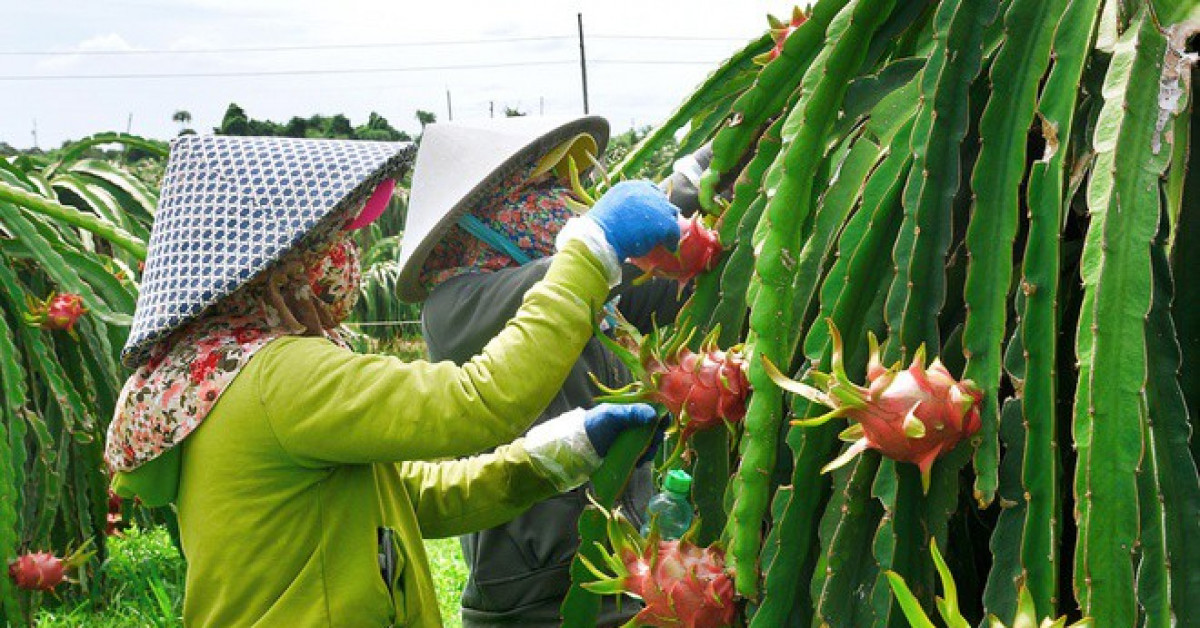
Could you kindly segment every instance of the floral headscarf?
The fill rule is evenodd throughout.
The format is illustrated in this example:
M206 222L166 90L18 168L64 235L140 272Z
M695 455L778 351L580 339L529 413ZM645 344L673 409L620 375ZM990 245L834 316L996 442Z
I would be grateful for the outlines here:
M260 277L217 305L214 310L155 346L148 360L127 380L118 400L115 415L109 427L105 458L112 472L128 472L154 459L181 442L202 423L225 390L257 351L278 337L289 335L322 335L343 346L347 346L335 327L350 314L358 294L361 271L357 246L346 231L338 231L323 239L324 245L286 255L274 270Z
M551 170L535 176L539 164L531 163L505 179L471 209L471 213L487 226L505 237L534 260L554 254L554 239L568 219L576 215L569 205L572 193ZM480 240L456 224L433 249L422 269L419 281L427 290L454 277L475 272L490 272L519 265L514 259Z

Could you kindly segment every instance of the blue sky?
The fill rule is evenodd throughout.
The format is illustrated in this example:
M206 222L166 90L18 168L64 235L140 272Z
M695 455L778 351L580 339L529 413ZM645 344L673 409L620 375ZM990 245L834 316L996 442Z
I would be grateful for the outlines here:
M660 122L723 59L766 29L766 14L789 15L791 4L753 1L509 0L501 2L384 2L376 0L113 0L109 1L51 0L9 4L0 34L0 140L19 147L32 146L35 119L38 144L45 149L98 131L123 130L164 139L178 133L170 115L181 108L193 114L192 126L204 133L218 123L228 102L237 102L253 117L284 121L294 115L345 113L358 125L374 109L400 129L416 129L415 110L426 109L446 118L446 91L451 93L455 119L486 116L492 101L498 114L507 105L535 114L559 115L582 113L575 14L583 13L588 61L590 111L609 117L615 131ZM10 77L253 73L328 71L329 73L178 78L14 80ZM471 69L418 70L445 66L493 66ZM380 43L413 45L381 47L344 47ZM480 41L484 43L424 45L429 42ZM290 50L249 51L236 49L282 47Z

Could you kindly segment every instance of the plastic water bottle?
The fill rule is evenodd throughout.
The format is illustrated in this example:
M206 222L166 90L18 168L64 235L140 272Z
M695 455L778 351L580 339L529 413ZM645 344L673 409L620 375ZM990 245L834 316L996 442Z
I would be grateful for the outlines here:
M693 518L693 508L688 499L693 478L685 471L676 469L668 472L663 483L663 490L651 498L647 508L646 521L641 530L643 536L648 535L651 520L655 521L661 538L665 540L678 539L690 528Z

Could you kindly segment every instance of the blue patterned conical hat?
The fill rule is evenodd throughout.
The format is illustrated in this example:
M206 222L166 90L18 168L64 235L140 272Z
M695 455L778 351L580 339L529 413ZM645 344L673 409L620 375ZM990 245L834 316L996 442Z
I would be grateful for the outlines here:
M357 208L383 179L403 176L414 158L415 147L407 143L262 137L184 136L174 140L165 173L130 335L122 352L122 361L132 368L144 361L150 348L264 271L319 227L347 217L349 211Z

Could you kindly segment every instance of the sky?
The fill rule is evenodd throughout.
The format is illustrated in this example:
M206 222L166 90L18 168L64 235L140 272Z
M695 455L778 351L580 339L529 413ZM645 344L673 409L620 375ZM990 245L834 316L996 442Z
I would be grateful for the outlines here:
M102 131L127 131L164 140L177 134L181 128L171 116L182 109L192 114L191 127L204 134L218 124L229 102L237 102L250 117L285 122L293 116L344 113L358 126L375 110L400 130L417 131L416 110L433 111L441 122L448 118L447 91L454 120L501 114L506 106L534 115L571 115L583 113L577 15L582 13L590 112L608 117L615 132L660 123L720 62L767 29L767 14L790 15L791 3L744 0L507 0L484 2L345 0L6 0L0 39L0 141L25 149L36 144L44 149Z

